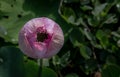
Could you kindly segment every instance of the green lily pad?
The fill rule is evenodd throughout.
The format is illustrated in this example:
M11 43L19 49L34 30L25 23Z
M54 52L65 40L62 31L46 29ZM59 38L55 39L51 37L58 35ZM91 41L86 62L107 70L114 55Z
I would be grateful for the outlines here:
M17 43L18 41L18 34L23 25L29 20L36 17L48 17L56 21L62 28L64 32L64 33L68 33L67 32L65 32L69 30L69 26L68 27L65 25L68 25L59 15L58 11L59 3L61 2L54 0L36 0L38 1L30 0L3 0L1 1L0 2L0 37L4 38L6 42L8 42ZM46 5L47 2L47 7Z
M23 66L23 55L21 51L17 48L13 47L3 47L1 48L0 49L0 77L23 77L23 68L22 70Z

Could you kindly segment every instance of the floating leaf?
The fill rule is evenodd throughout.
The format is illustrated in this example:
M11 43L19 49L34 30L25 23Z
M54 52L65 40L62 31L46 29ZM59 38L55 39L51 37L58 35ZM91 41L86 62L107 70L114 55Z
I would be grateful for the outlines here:
M1 47L0 50L0 77L23 77L24 76L23 63L23 55L19 49L15 47Z
M34 61L27 59L24 61L24 73L25 71L24 76L27 77L35 77L33 76L37 77L38 75L38 71L39 67L37 63Z
M0 32L0 37L4 38L6 40L4 41L15 43L19 42L18 41L18 35L19 31L21 28L25 23L26 22L31 19L37 17L47 17L51 18L57 22L61 26L62 26L63 31L66 33L69 29L70 28L66 22L59 16L58 9L59 5L59 1L53 0L46 0L48 1L44 0L37 1L31 0L3 0L1 1L0 2L0 27L2 30ZM45 5L47 2L47 6Z
M48 76L54 77L58 77L56 73L56 72L49 68L45 67L42 68L42 71L41 75L42 73L41 77L50 77Z

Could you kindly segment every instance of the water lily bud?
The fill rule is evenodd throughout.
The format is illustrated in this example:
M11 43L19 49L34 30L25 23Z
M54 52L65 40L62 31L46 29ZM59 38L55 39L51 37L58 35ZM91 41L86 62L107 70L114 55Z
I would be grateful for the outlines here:
M35 58L49 58L58 53L62 47L64 42L64 38L62 30L58 24L52 20L48 18L44 17L40 17L42 18L35 18L27 22L20 31L19 34L19 46L23 53L30 57Z

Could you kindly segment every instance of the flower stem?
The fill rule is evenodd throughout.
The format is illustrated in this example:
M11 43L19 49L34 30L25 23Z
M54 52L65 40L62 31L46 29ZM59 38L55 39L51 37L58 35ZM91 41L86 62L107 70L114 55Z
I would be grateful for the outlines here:
M39 67L38 72L38 77L41 77L42 75L42 69L43 63L43 59L38 59L38 63Z

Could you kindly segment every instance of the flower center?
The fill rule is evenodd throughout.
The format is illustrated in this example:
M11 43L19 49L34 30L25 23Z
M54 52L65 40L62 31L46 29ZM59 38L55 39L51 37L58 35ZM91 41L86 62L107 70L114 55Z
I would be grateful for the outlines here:
M37 41L40 42L44 42L45 39L48 39L48 35L45 31L45 33L42 33L38 32L37 35Z

